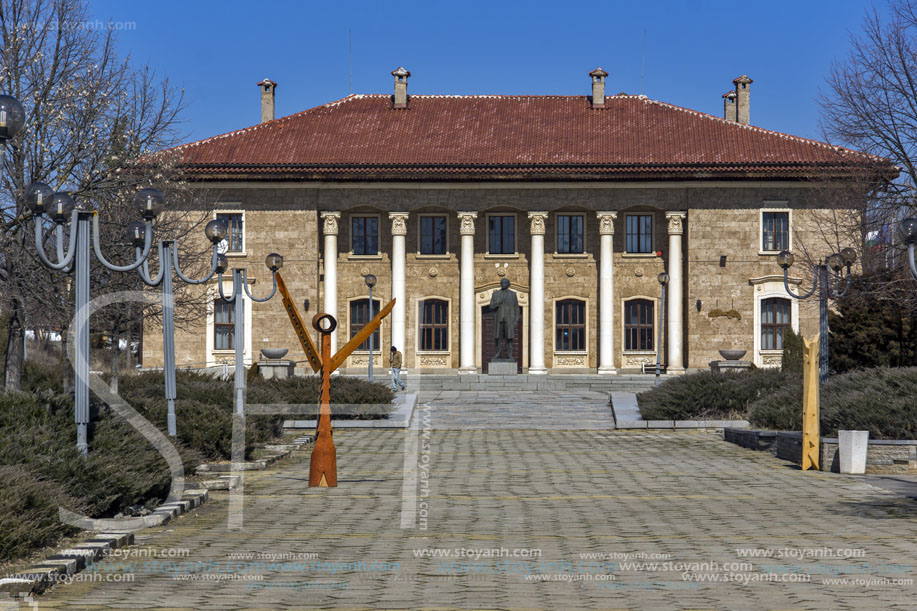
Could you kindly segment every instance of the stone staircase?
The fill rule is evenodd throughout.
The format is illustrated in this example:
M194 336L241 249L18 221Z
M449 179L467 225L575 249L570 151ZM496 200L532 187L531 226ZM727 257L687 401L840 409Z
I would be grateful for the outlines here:
M483 390L530 391L585 391L609 394L613 392L627 392L638 393L652 389L655 385L655 375L619 375L575 374L535 375L523 374L511 376L501 376L477 374L463 375L402 373L402 379L407 385L407 391L420 393L446 391L479 391ZM390 379L387 371L378 373L374 376L375 381L385 383ZM663 374L659 379L664 380L669 377Z

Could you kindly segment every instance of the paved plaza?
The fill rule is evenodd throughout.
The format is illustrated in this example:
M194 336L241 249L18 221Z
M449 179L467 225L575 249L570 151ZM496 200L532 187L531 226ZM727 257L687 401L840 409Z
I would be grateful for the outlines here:
M630 609L917 609L913 572L917 564L917 502L859 479L828 473L801 472L788 463L726 443L714 432L614 432L604 425L600 400L583 408L582 428L570 413L525 416L525 408L539 409L534 397L521 395L499 403L484 393L462 397L443 390L420 399L413 430L336 430L339 488L307 488L309 446L268 470L245 475L244 529L227 530L229 493L211 493L211 502L165 526L138 533L136 546L96 566L104 581L59 584L38 600L42 608L377 608ZM491 427L492 417L499 415L517 426ZM467 429L456 426L462 408L470 411ZM569 405L577 398L555 396Z

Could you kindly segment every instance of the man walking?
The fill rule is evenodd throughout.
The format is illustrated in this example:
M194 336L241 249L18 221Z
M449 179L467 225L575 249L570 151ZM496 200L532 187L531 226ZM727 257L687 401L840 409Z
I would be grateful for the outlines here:
M393 390L397 392L400 386L400 390L405 390L406 386L400 379L400 370L402 366L402 362L403 358L401 352L393 345L390 350L390 362L392 377Z

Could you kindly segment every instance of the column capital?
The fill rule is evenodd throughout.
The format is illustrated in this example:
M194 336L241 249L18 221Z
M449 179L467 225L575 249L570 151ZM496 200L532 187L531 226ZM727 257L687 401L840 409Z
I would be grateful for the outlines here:
M339 227L339 221L342 213L338 211L324 211L320 213L320 215L323 221L323 233L326 235L338 235Z
M477 217L477 212L471 211L459 211L457 213L460 223L460 235L474 235L475 231L474 221Z
M596 214L599 221L599 231L600 235L614 235L614 222L617 217L617 211L598 211Z
M407 221L410 213L405 212L389 212L389 218L391 221L391 229L392 235L406 235L407 231Z
M683 234L683 222L686 217L687 213L680 211L675 212L666 212L667 226L668 234L673 235L679 235Z
M529 212L528 217L530 220L530 233L533 235L545 235L545 222L548 216L548 211L537 211L535 212Z

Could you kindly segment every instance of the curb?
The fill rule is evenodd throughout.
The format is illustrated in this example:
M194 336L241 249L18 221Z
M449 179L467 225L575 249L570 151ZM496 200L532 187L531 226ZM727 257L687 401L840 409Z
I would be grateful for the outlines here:
M199 484L207 490L229 490L237 488L240 477L236 473L240 471L262 470L299 449L304 445L313 441L313 435L301 435L288 444L267 444L262 448L274 453L262 459L235 464L231 463L206 463L199 465L196 469L196 475L203 475L214 474L218 479L204 480Z
M733 428L740 429L747 429L750 425L748 421L740 420L709 420L705 421L681 420L635 420L631 421L619 420L615 428L618 430L696 430L719 429Z
M27 569L6 578L0 578L0 593L21 597L41 594L51 586L83 570L113 550L135 544L134 532L107 531L97 532L88 539L71 547L58 551ZM220 475L219 479L201 482L202 488L189 489L184 492L180 500L161 504L151 513L142 517L144 528L165 525L173 519L200 506L209 499L209 489L226 490L236 487L239 475ZM276 452L270 456L244 465L260 465L253 468L262 469L314 440L310 435L301 435L288 444L264 445L265 450ZM213 464L204 464L197 468L198 473L229 471L229 468L212 470ZM108 520L110 524L115 524L115 520ZM232 463L226 463L225 467L230 467ZM217 463L222 468L225 463Z
M57 552L27 569L10 577L0 579L0 591L20 597L43 593L50 586L83 570L113 550L135 544L134 532L105 532L95 534L85 541ZM209 499L208 490L193 489L185 492L181 500L163 504L145 518L149 518L146 527L166 524L174 518L199 506Z
M390 413L388 418L359 420L355 419L331 419L332 428L377 429L405 429L409 428L418 400L418 395L414 393L406 393L400 396L405 397L396 410ZM283 426L285 430L308 429L315 429L317 425L317 420L285 420Z

